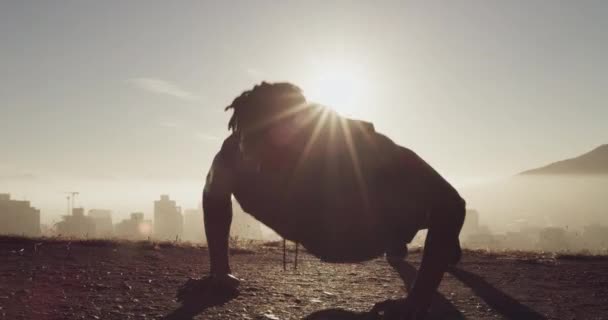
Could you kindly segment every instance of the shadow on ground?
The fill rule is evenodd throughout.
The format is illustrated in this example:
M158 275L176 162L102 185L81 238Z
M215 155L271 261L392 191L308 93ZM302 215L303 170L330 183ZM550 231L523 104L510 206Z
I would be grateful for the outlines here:
M214 286L210 278L199 280L190 279L178 290L177 299L183 304L178 308L163 318L168 320L187 319L192 319L208 308L226 303L238 295L238 289L221 289ZM471 288L478 297L487 303L489 307L507 319L518 320L539 320L547 318L503 292L493 286L480 276L458 268L451 268L448 272L465 285ZM356 312L334 308L317 311L303 318L305 320L395 320L370 312ZM427 319L465 319L462 313L448 300L440 294L436 293ZM404 261L390 263L409 290L415 279L417 272L412 265Z
M488 304L493 309L507 319L520 320L535 320L546 319L546 317L538 313L529 307L524 305L512 297L494 287L479 275L457 268L453 268L448 272L464 284L472 289L474 293Z
M201 313L208 308L215 306L221 305L235 298L238 294L238 290L234 289L220 288L213 284L209 277L204 279L190 279L177 291L177 300L183 304L180 307L164 317L167 320L185 320L192 319L197 315Z
M328 309L317 311L307 316L302 320L379 320L383 318L369 312L355 312L337 308L332 309Z
M356 312L340 309L327 309L312 313L303 319L306 320L389 320L398 320L385 317L369 312ZM434 297L429 315L426 319L465 319L461 312L444 297L438 293ZM398 261L390 264L399 275L408 289L409 290L415 279L417 272L415 268L410 264L404 261Z

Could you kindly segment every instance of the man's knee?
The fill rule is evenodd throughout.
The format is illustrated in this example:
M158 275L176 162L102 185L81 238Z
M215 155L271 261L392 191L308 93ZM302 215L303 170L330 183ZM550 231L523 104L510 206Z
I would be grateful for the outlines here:
M452 196L442 200L440 204L433 209L430 216L430 226L436 225L442 229L448 229L455 230L459 233L464 221L466 213L466 201L459 196Z
M466 202L463 198L459 197L458 198L460 199L457 199L455 204L454 205L454 218L459 225L459 229L463 227L462 226L464 222L466 214Z
M453 205L453 209L451 209L452 221L450 222L451 226L449 226L451 232L449 232L449 237L453 239L451 242L451 248L448 252L448 263L451 265L455 265L460 261L462 254L459 238L460 232L464 223L465 218L466 214L466 204L465 200L460 197L458 197Z

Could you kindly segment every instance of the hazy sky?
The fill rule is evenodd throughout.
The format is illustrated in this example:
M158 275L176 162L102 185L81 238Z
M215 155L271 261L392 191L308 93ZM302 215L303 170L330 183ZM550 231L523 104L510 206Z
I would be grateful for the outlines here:
M519 171L578 154L608 142L608 31L608 2L604 1L422 1L418 2L358 1L6 1L0 2L0 179L140 179L201 181L214 154L227 134L225 107L237 94L262 80L291 81L323 98L324 85L341 86L325 78L333 77L345 83L320 103L345 102L337 109L374 122L378 130L420 154L450 179L459 184L486 177L508 176Z

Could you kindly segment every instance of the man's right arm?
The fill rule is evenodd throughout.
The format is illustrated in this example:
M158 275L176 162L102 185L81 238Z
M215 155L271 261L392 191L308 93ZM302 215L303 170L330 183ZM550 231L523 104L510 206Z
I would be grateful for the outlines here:
M217 275L227 275L231 273L228 254L229 249L228 244L230 227L232 219L232 204L231 197L233 188L234 174L220 151L215 157L207 176L202 198L204 217L205 230L209 249L210 261L210 271L212 276Z

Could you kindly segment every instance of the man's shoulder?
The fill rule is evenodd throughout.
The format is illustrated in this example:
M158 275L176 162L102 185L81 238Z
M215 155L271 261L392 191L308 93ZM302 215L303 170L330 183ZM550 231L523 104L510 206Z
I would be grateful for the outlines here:
M224 140L220 149L214 158L210 169L207 175L204 192L207 196L224 196L231 193L234 181L234 176L232 172L234 166L236 153L238 152L238 139L232 134Z
M226 150L231 150L235 148L238 148L238 142L239 144L238 137L236 134L232 133L232 134L225 138L222 144L221 151Z
M237 155L238 157L239 147L239 142L238 137L234 134L232 134L226 138L223 142L221 147L217 155L219 158L227 160L234 159Z

